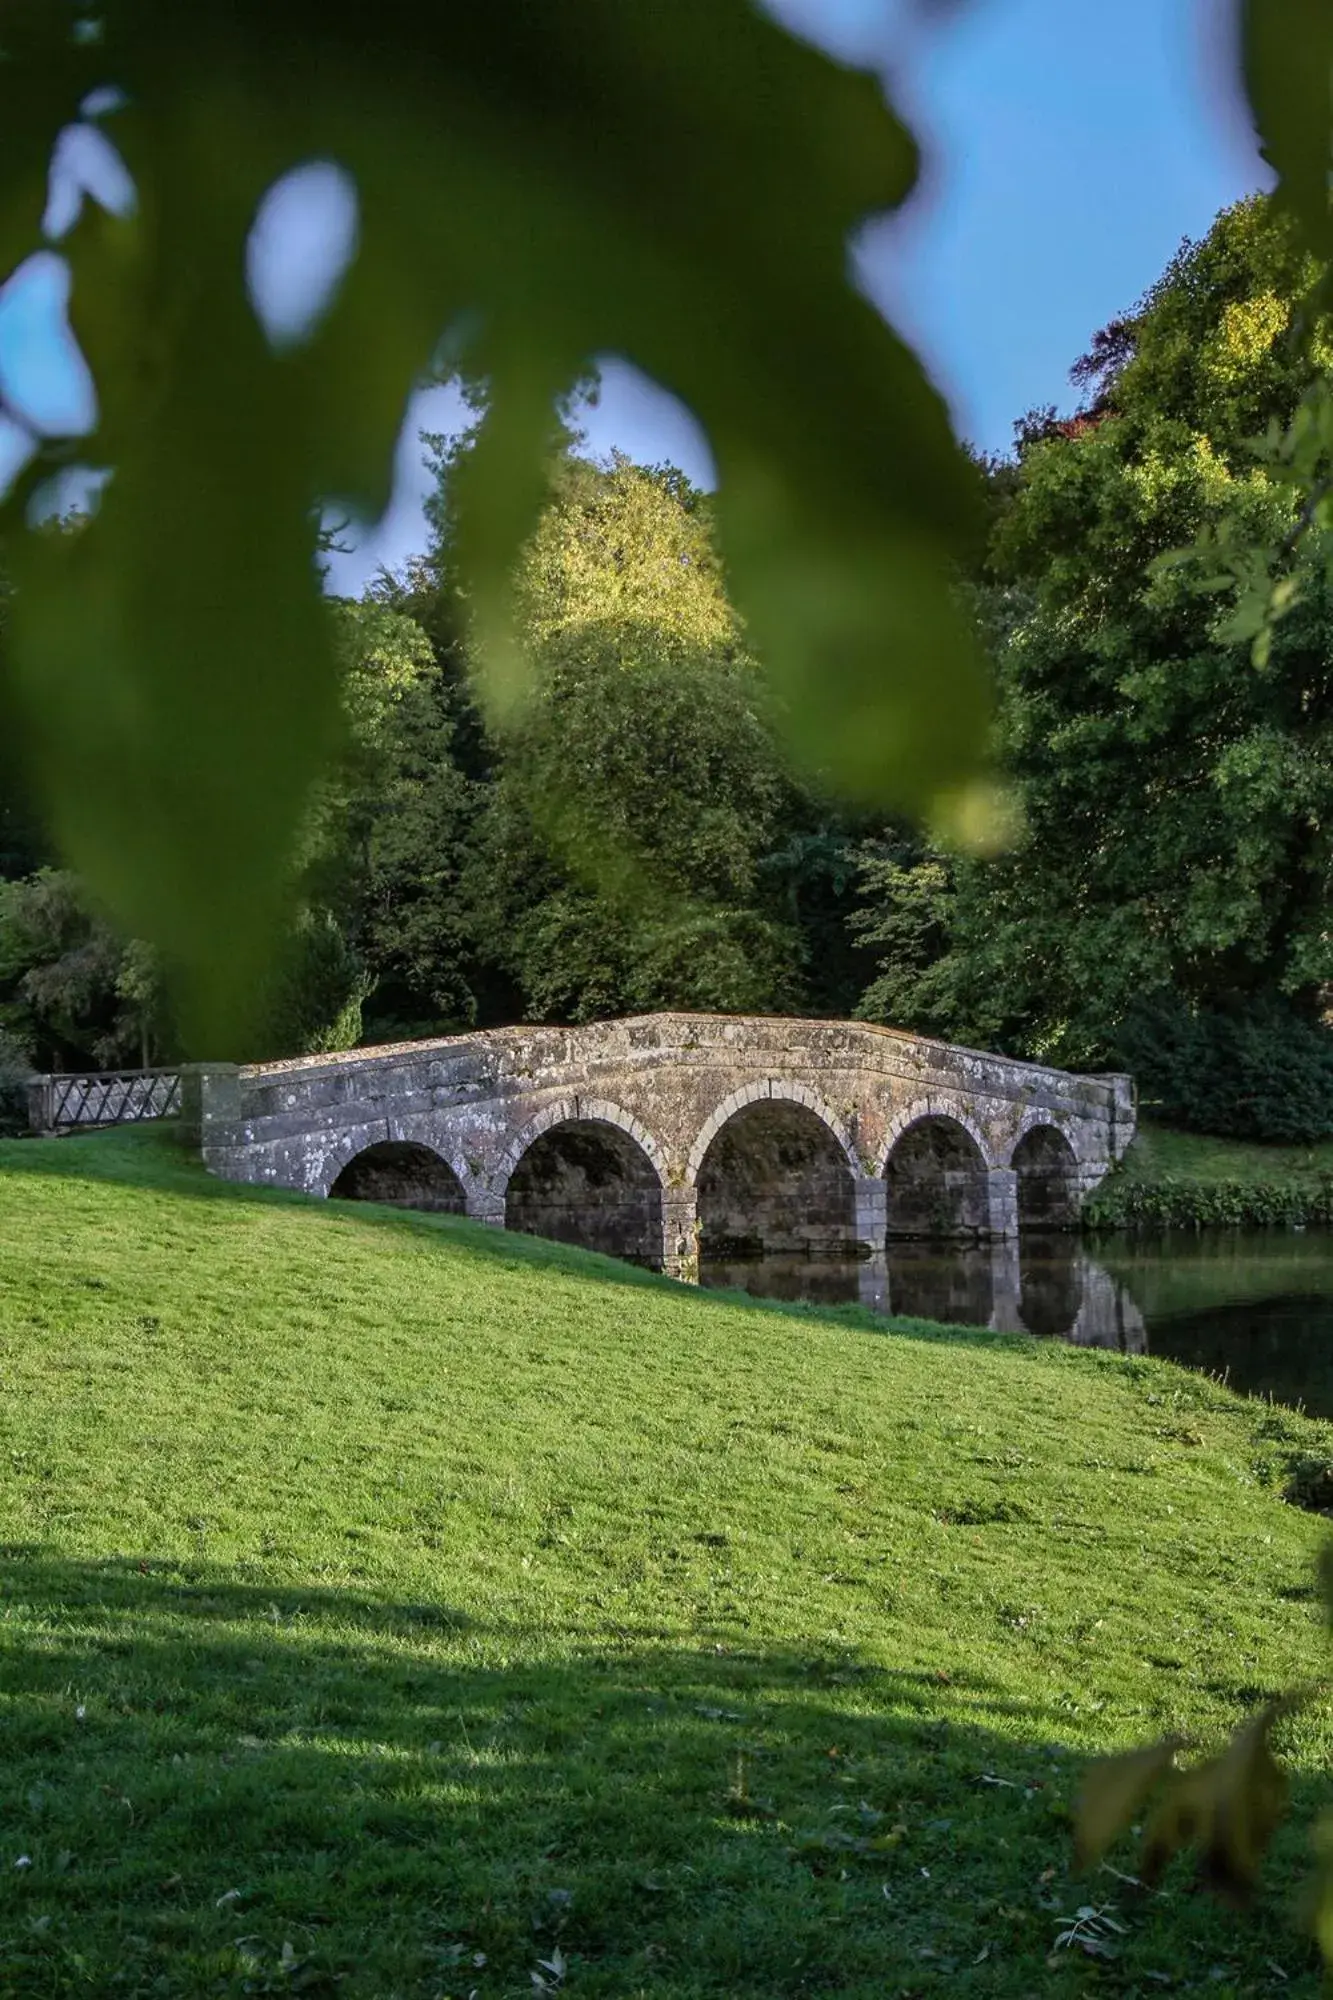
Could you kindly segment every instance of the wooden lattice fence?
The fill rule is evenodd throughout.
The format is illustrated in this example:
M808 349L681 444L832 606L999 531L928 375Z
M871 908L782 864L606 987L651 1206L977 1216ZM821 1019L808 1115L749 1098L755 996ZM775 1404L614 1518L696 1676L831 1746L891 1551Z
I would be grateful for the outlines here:
M154 1069L87 1074L59 1074L37 1077L29 1085L29 1122L33 1131L44 1134L176 1117L181 1108L179 1071Z

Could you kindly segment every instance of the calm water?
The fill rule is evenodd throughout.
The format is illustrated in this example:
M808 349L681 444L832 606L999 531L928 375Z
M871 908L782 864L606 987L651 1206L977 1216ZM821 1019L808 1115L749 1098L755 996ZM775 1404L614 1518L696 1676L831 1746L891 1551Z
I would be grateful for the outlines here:
M1133 1352L1151 1352L1223 1376L1244 1392L1267 1394L1320 1416L1333 1416L1333 1231L1217 1231L1098 1239L1092 1248L1067 1235L980 1247L906 1242L863 1264L784 1256L733 1264L705 1260L701 1276L704 1285L733 1286L761 1296L832 1303L859 1301L878 1310L967 1324L989 1325Z

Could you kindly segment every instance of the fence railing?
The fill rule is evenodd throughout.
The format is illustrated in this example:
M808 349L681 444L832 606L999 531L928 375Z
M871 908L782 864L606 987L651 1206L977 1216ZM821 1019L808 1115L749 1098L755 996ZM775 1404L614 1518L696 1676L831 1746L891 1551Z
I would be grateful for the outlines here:
M177 1069L124 1071L89 1074L60 1074L40 1076L29 1083L29 1125L34 1132L50 1133L167 1118L179 1115L181 1107L180 1074Z

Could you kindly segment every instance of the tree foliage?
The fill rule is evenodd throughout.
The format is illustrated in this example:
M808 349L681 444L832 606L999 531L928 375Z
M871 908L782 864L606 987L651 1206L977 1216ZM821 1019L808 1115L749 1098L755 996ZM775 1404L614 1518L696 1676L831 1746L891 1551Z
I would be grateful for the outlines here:
M735 1012L790 1003L799 989L800 945L791 928L767 910L758 865L773 840L789 787L774 736L772 705L722 581L708 508L677 474L653 474L620 460L607 472L567 456L557 466L552 497L517 567L516 626L530 697L495 730L496 776L473 873L480 944L512 971L535 1014L573 1018L673 1004Z
M551 463L547 503L517 565L515 629L527 695L497 716L475 702L468 595L459 570L451 499L466 443L442 461L435 546L400 579L382 579L361 605L338 608L353 748L321 795L303 878L307 896L334 911L376 982L366 1016L378 1035L516 1018L580 1018L653 1006L849 1012L861 977L841 920L852 893L853 823L794 770L777 723L773 693L726 590L709 502L674 470L588 463L568 438Z
M516 633L529 692L501 717L483 714L474 698L467 596L458 573L448 498L461 448L443 465L438 544L400 578L383 578L358 602L327 607L339 669L344 748L314 790L289 862L287 940L256 989L254 1017L239 1052L252 1059L331 1048L362 1032L384 1040L524 1017L570 1019L663 1006L749 1011L851 1011L863 975L843 920L852 900L857 824L795 771L776 724L774 697L725 588L709 504L675 471L588 463L569 445L552 461L548 502L518 564ZM90 994L81 1061L89 1060L97 1003Z
M138 941L123 941L89 904L84 886L70 872L45 868L26 878L0 882L0 1034L46 1069L139 1067L171 1053L171 1031L161 977L151 949Z
M1096 397L1079 421L1029 425L997 516L978 604L992 639L999 682L999 749L1022 819L1012 850L986 862L915 850L881 875L865 924L885 966L865 1005L969 1039L1087 1068L1125 1060L1143 1009L1202 1021L1263 1012L1268 1023L1317 1019L1333 969L1325 917L1333 876L1333 595L1317 574L1276 630L1261 664L1191 563L1169 558L1205 533L1260 547L1290 528L1297 502L1254 451L1254 432L1289 420L1325 359L1326 319L1316 310L1323 273L1279 210L1256 198L1223 215L1203 243L1187 246L1140 307L1095 349ZM1256 1095L1233 1069L1230 1110L1213 1102L1210 1128L1254 1133L1259 1097L1269 1137L1315 1114L1303 1084ZM1213 1055L1250 1049L1254 1034L1216 1029Z
M254 1060L273 1060L307 1054L320 1054L354 1047L362 1036L362 1005L370 986L362 963L349 945L336 918L328 910L301 908L269 967L256 1012L254 1039L246 1053Z
M42 0L5 0L6 116L0 142L0 270L44 255L71 284L71 321L97 394L97 427L84 445L9 398L4 418L30 441L30 461L0 513L16 594L0 699L21 727L32 788L55 839L126 933L151 938L181 983L193 1036L217 1047L253 979L290 880L289 852L337 732L337 665L314 579L312 505L333 498L373 514L386 498L394 435L408 391L426 370L460 363L486 388L485 419L458 496L459 555L493 698L522 673L509 604L509 568L540 507L553 401L601 351L622 352L687 400L707 429L721 473L717 523L737 603L782 700L793 742L836 783L918 804L947 799L976 772L985 712L976 648L949 579L981 521L976 481L919 366L848 281L847 234L912 187L916 149L873 82L802 45L742 0L696 0L662 11L589 0L575 10L461 0L430 13L393 0L370 16L346 0L243 0L224 9L106 0L91 15ZM1280 192L1316 255L1327 251L1328 24L1315 0L1245 0L1241 59ZM263 198L295 166L333 162L358 202L357 254L316 327L269 338L243 286L247 243ZM87 198L68 233L44 210L52 150L80 123L119 152L128 199L111 215ZM96 520L74 537L30 530L27 506L47 474L79 453L111 474Z
M305 901L333 916L363 966L363 999L376 989L376 1015L396 1033L422 1026L464 1025L475 1013L460 884L481 807L478 787L455 755L455 739L461 695L420 623L396 600L404 593L387 585L358 604L338 603L333 612L345 728L344 751L318 787L306 823L298 873Z
M1191 1008L1169 1001L1132 1007L1119 1035L1117 1055L1136 1075L1142 1107L1163 1123L1209 1133L1288 1144L1312 1143L1333 1133L1333 1034L1275 1000L1252 1001L1226 1010Z

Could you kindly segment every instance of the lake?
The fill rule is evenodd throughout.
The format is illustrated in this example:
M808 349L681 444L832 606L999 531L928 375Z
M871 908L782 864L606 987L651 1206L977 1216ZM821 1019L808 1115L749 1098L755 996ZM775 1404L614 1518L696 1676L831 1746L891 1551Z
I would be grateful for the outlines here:
M963 1324L988 1325L1125 1351L1158 1355L1224 1378L1244 1393L1263 1394L1318 1416L1333 1417L1333 1231L1312 1228L1109 1236L1088 1240L1063 1234L985 1246L903 1241L863 1263L779 1256L732 1263L703 1259L701 1284L734 1287L760 1296L825 1303L861 1302L874 1310Z

